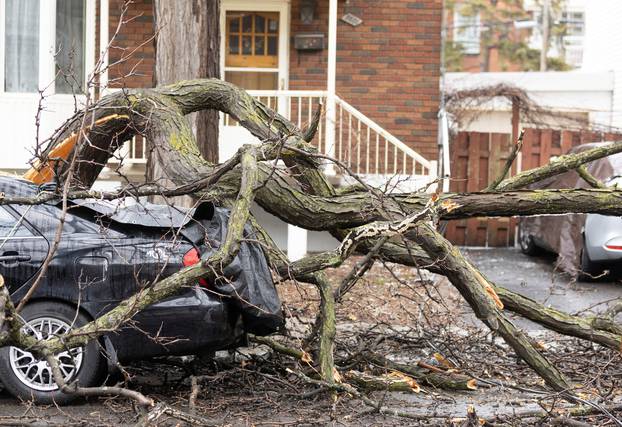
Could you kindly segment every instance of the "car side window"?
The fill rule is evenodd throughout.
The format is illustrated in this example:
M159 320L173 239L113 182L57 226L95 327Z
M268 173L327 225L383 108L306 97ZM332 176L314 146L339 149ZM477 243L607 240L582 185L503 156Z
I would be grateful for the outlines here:
M21 237L34 236L23 224L18 224L18 220L5 209L0 206L0 238L9 237Z

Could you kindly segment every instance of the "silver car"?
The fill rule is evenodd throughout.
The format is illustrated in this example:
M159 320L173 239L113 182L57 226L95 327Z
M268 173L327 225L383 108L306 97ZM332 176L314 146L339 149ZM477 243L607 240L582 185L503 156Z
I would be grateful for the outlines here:
M596 214L588 214L585 221L583 236L583 248L581 260L581 271L592 276L603 274L604 270L609 269L615 270L617 266L622 266L622 218L615 216L607 216Z

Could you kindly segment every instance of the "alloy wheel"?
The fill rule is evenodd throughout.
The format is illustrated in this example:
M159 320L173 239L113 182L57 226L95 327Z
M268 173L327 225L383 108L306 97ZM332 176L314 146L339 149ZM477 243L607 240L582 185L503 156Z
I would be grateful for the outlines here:
M58 386L54 380L51 368L47 361L37 358L30 352L14 347L10 347L9 354L10 367L18 379L29 388L39 391L52 391L57 390ZM48 340L66 333L71 329L69 324L61 320L51 317L41 317L29 321L24 327L23 332L34 337L38 340ZM83 348L79 347L59 353L55 357L66 384L72 380L79 371L82 364L83 354Z

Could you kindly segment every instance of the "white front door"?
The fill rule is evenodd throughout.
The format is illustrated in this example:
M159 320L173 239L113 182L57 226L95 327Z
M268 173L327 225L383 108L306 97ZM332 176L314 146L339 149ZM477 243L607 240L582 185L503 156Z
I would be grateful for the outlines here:
M236 0L223 0L221 10L221 67L224 79L248 90L286 90L288 82L289 20L289 1L265 1L259 2ZM220 162L227 160L244 144L252 143L257 141L251 134L228 117L222 116L220 130L219 153ZM261 99L282 114L286 104L274 97Z

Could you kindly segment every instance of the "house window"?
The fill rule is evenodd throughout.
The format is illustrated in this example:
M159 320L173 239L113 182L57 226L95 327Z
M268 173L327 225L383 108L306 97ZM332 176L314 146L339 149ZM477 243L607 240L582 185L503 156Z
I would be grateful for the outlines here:
M465 54L479 55L480 51L480 35L481 31L480 26L480 18L479 14L470 16L462 15L459 11L455 11L454 15L453 32L453 41L456 43L461 45Z
M40 13L39 0L6 0L5 7L5 40L4 45L5 49L4 90L8 92L36 92L38 88L39 72L39 39Z
M49 86L54 81L50 89L54 93L64 94L81 93L85 88L85 44L86 4L85 0L4 0L4 83L3 88L5 92L14 92L31 93ZM40 67L52 70L48 73Z
M56 93L70 94L84 91L85 67L85 2L81 0L56 0L56 20L55 51Z
M566 28L566 36L584 36L584 12L575 12L563 11L562 14L561 24L562 22Z

